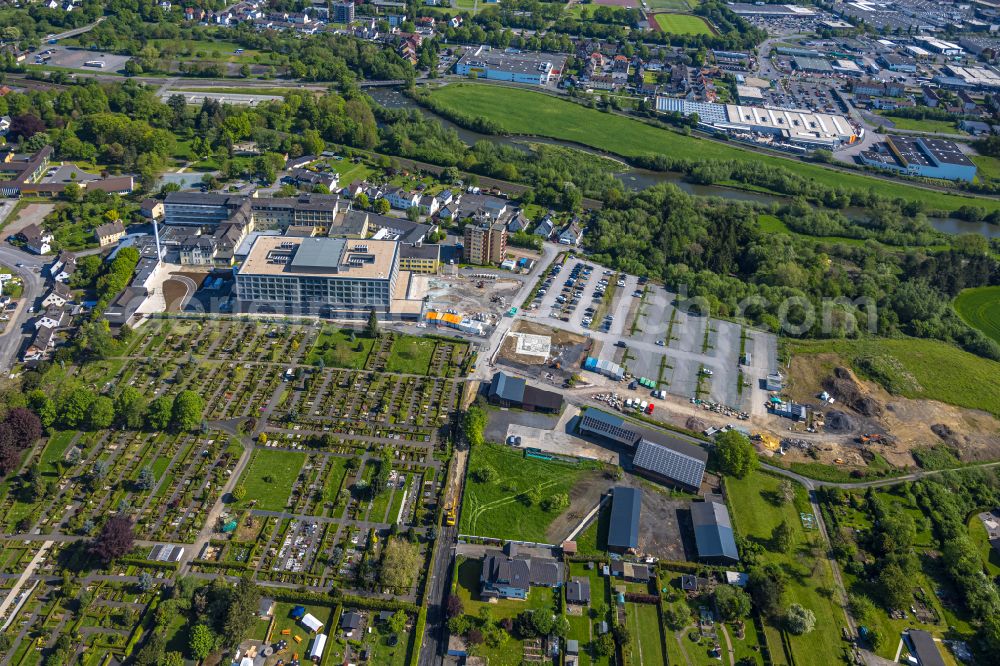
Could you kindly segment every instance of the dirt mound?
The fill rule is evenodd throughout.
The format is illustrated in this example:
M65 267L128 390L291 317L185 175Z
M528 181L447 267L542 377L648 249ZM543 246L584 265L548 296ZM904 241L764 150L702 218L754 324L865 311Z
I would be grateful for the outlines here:
M962 443L962 440L954 430L946 424L940 423L932 424L930 428L932 432L945 442L952 445L958 445Z
M696 417L692 416L686 419L685 424L685 428L691 431L698 432L702 432L708 428L707 424L702 420Z
M842 403L862 414L869 417L880 417L884 412L884 405L869 394L850 370L844 367L836 367L833 372L833 376L824 379L823 384L824 389Z
M854 430L855 426L853 419L846 413L840 410L832 410L827 413L825 421L825 428L828 432L835 433L848 433Z

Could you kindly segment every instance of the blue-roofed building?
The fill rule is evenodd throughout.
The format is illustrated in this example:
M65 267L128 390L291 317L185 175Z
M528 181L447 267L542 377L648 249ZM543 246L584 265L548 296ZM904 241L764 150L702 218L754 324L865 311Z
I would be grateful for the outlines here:
M633 466L637 472L667 484L680 486L696 492L701 486L707 460L707 453L699 447L677 440L661 440L661 444L642 438L638 443L633 461Z
M641 509L641 493L640 489L618 486L613 489L611 514L609 523L608 544L608 549L617 552L636 552L638 548L638 539Z
M691 512L695 535L696 545L699 560L714 564L730 564L738 562L739 558L730 517L727 507L722 502L708 501L691 503Z
M600 436L636 449L633 464L635 471L663 483L695 491L700 489L708 457L706 451L700 447L682 440L677 437L634 423L616 415L589 407L582 413L578 427L580 433Z
M580 433L599 435L628 446L634 446L640 438L640 434L636 426L615 415L596 409L588 408L582 413L579 424Z

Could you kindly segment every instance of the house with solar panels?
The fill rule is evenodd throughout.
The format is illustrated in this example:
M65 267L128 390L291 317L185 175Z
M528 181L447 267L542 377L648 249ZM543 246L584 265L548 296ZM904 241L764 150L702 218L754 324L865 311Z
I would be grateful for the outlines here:
M598 436L626 446L634 450L633 470L637 473L664 484L695 492L700 489L708 457L704 449L663 432L651 429L598 409L587 408L581 416L578 427L580 433Z
M707 563L724 565L737 563L739 558L733 530L728 510L724 503L719 501L707 500L702 502L692 502L691 507L691 514L695 535L696 547L699 560Z

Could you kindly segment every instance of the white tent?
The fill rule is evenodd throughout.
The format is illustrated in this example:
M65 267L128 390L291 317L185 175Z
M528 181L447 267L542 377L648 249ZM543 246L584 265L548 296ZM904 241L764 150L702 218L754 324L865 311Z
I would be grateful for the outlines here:
M315 633L319 632L324 626L316 617L311 614L307 613L300 620L302 624L312 632Z
M312 645L309 656L314 662L318 662L321 660L327 637L325 634L318 634L315 638Z

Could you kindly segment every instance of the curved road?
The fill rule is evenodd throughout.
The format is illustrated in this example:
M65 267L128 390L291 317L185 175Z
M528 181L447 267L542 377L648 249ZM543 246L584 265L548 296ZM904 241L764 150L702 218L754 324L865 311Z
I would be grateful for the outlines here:
M28 309L41 295L45 284L40 272L52 258L32 254L22 251L6 243L0 243L0 264L7 266L23 280L23 293L18 307L0 338L0 371L5 372L11 369L17 353L25 340L25 325L29 316Z

